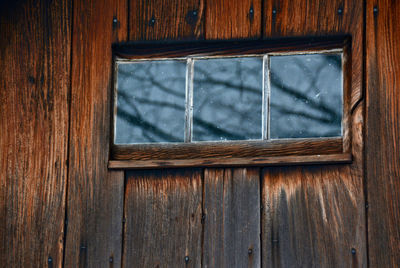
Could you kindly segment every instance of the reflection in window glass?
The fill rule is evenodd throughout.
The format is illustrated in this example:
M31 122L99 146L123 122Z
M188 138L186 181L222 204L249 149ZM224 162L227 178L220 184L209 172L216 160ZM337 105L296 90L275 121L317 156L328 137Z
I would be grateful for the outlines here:
M243 57L239 58L231 58L207 59L195 60L194 65L193 98L193 141L238 140L261 139L262 135L261 129L262 111L262 57Z
M116 128L115 139L115 144L138 143L167 142L183 142L184 138L185 102L185 93L186 61L169 60L167 61L149 61L126 63L118 64L118 83Z
M342 130L341 124L343 108L342 69L341 54L311 54L307 55L296 55L274 56L270 56L270 138L274 139L283 138L329 137L342 136Z

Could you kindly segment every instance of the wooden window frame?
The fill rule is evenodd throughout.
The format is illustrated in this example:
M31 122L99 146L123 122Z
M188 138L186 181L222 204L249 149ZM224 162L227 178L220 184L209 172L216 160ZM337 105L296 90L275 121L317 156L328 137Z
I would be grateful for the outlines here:
M220 141L180 143L131 144L127 145L114 144L114 131L116 112L116 84L113 89L113 110L110 147L111 147L108 167L112 169L185 167L196 166L216 167L221 166L237 166L284 165L338 163L348 163L352 161L351 150L350 101L353 89L351 85L351 38L347 36L336 36L338 37L297 38L273 40L231 41L175 42L164 42L160 43L148 42L117 44L113 46L113 55L114 71L116 60L161 59L206 56L229 56L277 54L301 54L321 52L329 52L340 49L343 54L342 60L343 78L343 102L342 137L326 138L303 138L268 140L231 141Z

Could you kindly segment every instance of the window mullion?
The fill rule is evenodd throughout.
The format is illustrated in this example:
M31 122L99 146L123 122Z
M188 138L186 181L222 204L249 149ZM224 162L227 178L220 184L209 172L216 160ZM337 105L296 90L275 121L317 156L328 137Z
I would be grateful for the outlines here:
M193 58L189 58L187 59L186 80L186 87L185 92L186 90L185 96L186 94L185 107L185 132L184 141L187 143L192 141L192 137L193 117L193 77L194 63Z
M270 138L270 72L269 55L267 54L263 56L263 72L262 93L262 99L263 97L262 104L262 139L265 140L269 140Z

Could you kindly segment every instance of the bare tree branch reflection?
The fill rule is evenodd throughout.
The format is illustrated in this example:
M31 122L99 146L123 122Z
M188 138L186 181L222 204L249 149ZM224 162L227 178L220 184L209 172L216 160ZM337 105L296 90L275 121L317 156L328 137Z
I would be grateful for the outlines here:
M195 134L199 137L205 137L205 140L215 137L230 140L245 140L251 137L261 138L261 97L260 81L261 71L259 65L249 64L233 60L231 64L217 69L211 65L195 65L195 74L194 78L195 90L202 90L195 100L195 115L194 122ZM185 78L184 66L178 65L173 65L168 68L161 68L150 65L133 63L131 67L124 69L120 68L118 74L118 103L117 122L122 119L117 127L117 132L132 132L132 128L141 129L142 139L148 142L167 141L180 141L183 137L183 127L175 126L178 119L182 122L185 112L185 92L184 88ZM285 98L280 102L271 102L271 109L284 119L293 116L301 118L297 124L309 124L304 126L303 136L313 135L313 128L320 126L327 126L326 131L320 135L335 135L335 131L330 130L329 126L341 124L341 108L325 103L331 99L313 97L314 92L323 79L331 79L324 77L324 72L327 65L332 66L340 73L341 67L341 59L336 55L324 55L322 60L316 65L311 67L298 58L294 59L290 64L295 64L299 73L283 77L278 73L271 72L271 85L275 90L279 90L279 94L295 101L297 107L292 107ZM292 80L300 80L307 84L307 88L301 90L296 86L290 84ZM258 115L260 118L249 124L249 120L253 120ZM125 139L129 142L132 137L128 134ZM151 93L149 89L156 92Z

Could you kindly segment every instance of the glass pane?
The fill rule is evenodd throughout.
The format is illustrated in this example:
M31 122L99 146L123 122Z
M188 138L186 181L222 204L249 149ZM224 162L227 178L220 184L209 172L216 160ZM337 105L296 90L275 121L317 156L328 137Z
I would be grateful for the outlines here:
M281 138L331 137L342 136L342 129L341 125L343 108L343 95L341 54L310 54L308 55L296 55L274 56L270 56L270 83L271 87L270 104L270 138L274 139Z
M262 138L261 128L262 98L262 57L243 57L241 58L225 58L196 60L194 64L193 106L193 141L241 140L258 139Z
M184 138L185 102L186 61L179 61L167 60L165 61L149 61L126 63L118 64L117 82L118 82L116 130L115 139L115 144L147 143L160 142L183 142Z

